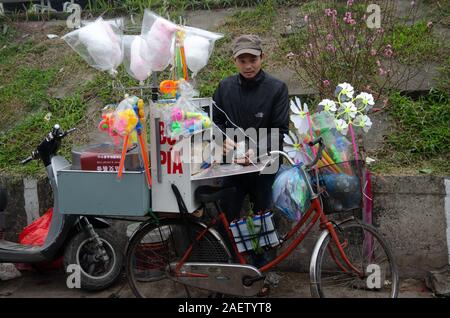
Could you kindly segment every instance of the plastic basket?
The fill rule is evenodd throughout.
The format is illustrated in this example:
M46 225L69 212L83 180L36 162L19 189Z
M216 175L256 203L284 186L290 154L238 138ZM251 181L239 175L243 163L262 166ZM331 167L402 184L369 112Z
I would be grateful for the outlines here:
M363 203L362 198L362 170L365 164L361 161L349 161L326 166L318 168L319 187L318 191L321 197L325 214L342 213L361 208ZM317 186L314 170L310 172L313 176L312 181L313 185Z
M267 212L260 215L256 215L252 217L255 231L253 233L249 230L248 223L246 218L231 222L230 227L239 252L246 252L254 249L254 245L253 242L258 242L260 247L274 247L280 244L279 238L274 225L272 212Z

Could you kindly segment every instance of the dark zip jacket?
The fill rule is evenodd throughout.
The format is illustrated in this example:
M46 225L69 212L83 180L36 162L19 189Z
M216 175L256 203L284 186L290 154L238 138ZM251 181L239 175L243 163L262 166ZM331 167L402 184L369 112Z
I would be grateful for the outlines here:
M278 149L271 149L270 137L267 138L268 150L281 150L282 147L283 135L288 133L289 119L289 108L288 89L285 83L273 77L261 70L255 78L251 80L246 79L240 74L231 76L221 81L217 89L214 94L213 99L217 105L226 113L233 123L245 130L251 127L258 129L261 128L279 128L279 145ZM226 128L235 128L221 111L213 106L213 121L222 131L226 132ZM260 156L265 154L258 150Z

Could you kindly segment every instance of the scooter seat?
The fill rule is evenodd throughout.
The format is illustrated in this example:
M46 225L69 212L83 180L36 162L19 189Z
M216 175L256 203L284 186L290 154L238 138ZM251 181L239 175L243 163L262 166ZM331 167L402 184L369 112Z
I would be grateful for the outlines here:
M41 249L41 247L39 246L24 245L17 243L12 242L4 240L0 240L0 250L22 251L35 251Z
M205 186L201 186L196 189L195 194L196 199L201 202L206 203L213 202L217 202L218 200L231 199L231 196L235 193L236 189L235 187L227 187L225 188L221 187Z

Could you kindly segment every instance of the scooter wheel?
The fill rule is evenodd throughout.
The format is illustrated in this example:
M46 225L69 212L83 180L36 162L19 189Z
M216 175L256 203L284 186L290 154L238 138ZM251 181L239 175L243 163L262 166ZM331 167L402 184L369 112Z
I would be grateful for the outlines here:
M123 252L119 242L110 229L95 229L101 240L108 256L109 260L105 261L97 257L96 246L88 234L83 231L75 235L66 247L64 255L64 265L66 272L69 276L76 272L80 273L80 287L85 290L101 290L106 288L113 284L121 273L123 262Z

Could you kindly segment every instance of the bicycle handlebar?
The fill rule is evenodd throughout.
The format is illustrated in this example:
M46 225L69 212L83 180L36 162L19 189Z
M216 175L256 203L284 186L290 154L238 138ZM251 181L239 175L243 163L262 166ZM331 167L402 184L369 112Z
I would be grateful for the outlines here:
M308 171L310 169L317 164L317 163L322 157L322 153L325 147L324 142L323 144L323 139L324 138L320 137L308 143L309 147L313 147L317 144L319 144L319 149L317 152L316 156L313 161L305 166L305 167Z

